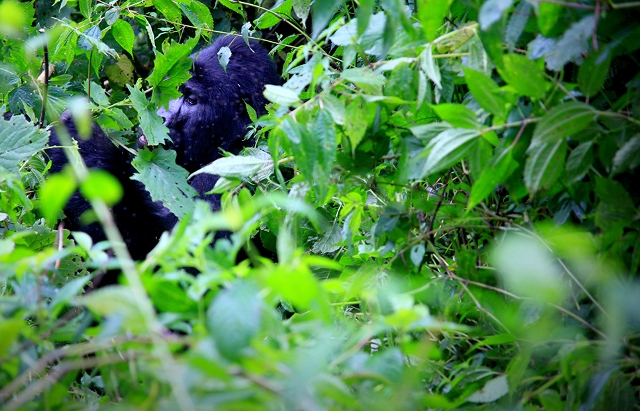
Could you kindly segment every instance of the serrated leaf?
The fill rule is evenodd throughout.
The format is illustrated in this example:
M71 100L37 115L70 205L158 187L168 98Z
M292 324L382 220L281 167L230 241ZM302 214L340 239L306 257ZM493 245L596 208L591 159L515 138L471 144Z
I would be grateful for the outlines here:
M480 135L479 131L459 128L448 129L439 134L428 143L422 156L426 154L427 158L424 164L422 173L422 177L439 172L457 163L466 155L472 144Z
M440 70L438 65L433 58L432 46L429 42L419 56L420 68L435 85L437 89L442 89L441 81L441 77Z
M594 109L589 105L579 102L569 102L555 107L548 111L538 123L533 133L532 144L554 143L564 139L575 134L589 126L591 122L595 119L596 113Z
M230 156L220 158L190 175L189 178L204 173L218 175L222 177L233 178L251 178L265 168L273 168L273 160L249 156Z
M280 86L266 84L264 92L264 96L270 101L277 104L288 107L298 105L300 102L298 95L293 91Z
M117 20L111 27L113 37L123 49L133 55L132 50L135 38L133 30L131 26L127 21L121 20Z
M153 5L156 9L158 11L163 14L168 21L174 24L179 24L182 20L182 13L180 7L174 1L170 0L153 0Z
M564 140L559 140L554 143L543 143L529 146L528 155L525 165L524 174L524 182L530 194L534 194L542 189L548 188L561 176L564 167L567 145Z
M453 104L446 103L442 104L431 106L432 108L441 119L449 123L455 127L473 129L479 127L479 125L476 114L469 108L461 104Z
M580 67L578 74L578 84L583 94L588 97L591 97L599 93L606 79L609 69L611 61L611 53L609 49L604 48L599 52L593 52L588 55Z
M494 81L483 73L463 67L467 84L472 95L484 110L499 117L504 117L507 106L509 102L502 96L499 88Z
M180 7L185 16L192 22L195 27L202 30L202 34L206 37L210 37L210 33L214 26L212 15L208 7L198 1L191 1L189 2L179 2Z
M138 113L140 126L147 140L149 145L153 146L161 144L170 139L168 134L170 130L163 124L163 120L157 114L155 110L151 107L151 103L147 100L145 95L139 88L140 84L138 83L135 88L128 85L127 86L130 92L130 99L134 107Z
M172 42L170 44L166 43L162 53L158 52L156 55L154 70L147 79L153 90L151 101L158 107L166 106L169 101L180 97L182 95L177 89L191 77L190 71L192 67L192 61L190 57L191 52L197 43L199 37L193 37L183 44Z
M0 166L12 172L18 172L18 168L21 162L27 160L37 152L43 149L47 143L49 138L49 131L41 129L25 119L24 115L16 115L7 120L0 118L0 154Z
M79 0L79 6L80 12L86 19L90 19L93 9L92 0Z
M487 30L491 25L500 20L506 11L511 8L513 4L513 0L488 0L482 4L478 17L478 20L480 24L480 28L483 30Z
M191 198L197 195L196 190L191 187L187 182L188 172L184 169L175 163L176 153L172 150L165 150L161 147L158 147L151 152L145 149L139 152L131 163L138 172L130 178L142 182L151 195L153 201L161 201L176 217L181 218L193 209L194 204Z
M527 96L533 99L541 99L545 95L547 82L545 82L543 70L538 68L536 64L525 56L514 54L507 54L503 56L503 67L498 70L503 79L517 91L521 95Z
M640 165L640 135L636 135L626 142L623 145L616 153L613 160L612 175L614 175L625 171L634 169Z
M207 312L207 327L220 353L229 360L239 359L243 350L249 346L253 338L258 332L261 326L263 313L262 302L255 287L245 282L237 281L219 292L214 299Z

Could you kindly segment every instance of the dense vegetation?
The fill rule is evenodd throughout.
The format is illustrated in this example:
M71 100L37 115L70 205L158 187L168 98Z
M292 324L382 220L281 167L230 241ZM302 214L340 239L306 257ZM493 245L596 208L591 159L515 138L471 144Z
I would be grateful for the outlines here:
M620 1L447 0L399 1L288 0L273 2L160 0L21 2L0 2L0 112L15 115L0 122L0 399L3 410L129 409L134 410L504 409L637 410L640 387L640 41L640 3ZM187 173L176 168L171 153L159 146L168 136L155 109L180 95L177 87L189 77L189 53L227 31L261 39L281 67L284 85L268 87L269 114L255 120L255 145L238 156L223 157L202 171L222 175L215 191L223 193L223 209L215 213L186 194ZM108 214L121 194L112 177L86 171L70 149L71 167L61 175L48 174L47 137L64 110L72 110L82 131L95 120L119 144L132 148L137 175L155 198L169 204L182 219L144 261L131 261ZM86 234L68 231L57 225L65 202L77 187L90 200L112 243L93 244ZM120 283L91 291L93 279L107 271L120 274ZM135 151L139 126L151 148ZM218 230L233 230L232 236L209 245Z

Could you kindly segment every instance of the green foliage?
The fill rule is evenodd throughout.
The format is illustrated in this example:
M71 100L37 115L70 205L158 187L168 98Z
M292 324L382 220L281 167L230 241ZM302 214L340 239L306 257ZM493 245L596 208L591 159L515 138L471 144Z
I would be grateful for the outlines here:
M357 2L288 0L271 3L181 0L95 2L87 0L56 2L0 2L0 111L15 114L0 121L0 400L3 410L30 409L334 409L633 410L639 397L640 307L640 92L638 3L426 0L422 2ZM156 110L181 94L177 87L189 77L190 54L220 32L260 37L282 67L284 84L267 86L268 114L256 119L252 109L254 146L222 158L196 172L221 176L213 191L222 194L222 209L213 213L188 184L188 172L175 164L176 153L158 146L170 137ZM134 153L135 178L181 220L143 261L130 261L107 209L123 195L111 175L86 171L70 149L70 168L51 176L45 142L64 109L75 114L78 129L88 130L87 112L116 143ZM86 233L71 233L55 223L76 188L91 202L109 240L95 245ZM103 274L120 276L120 284L89 291ZM150 147L136 151L138 126ZM224 229L233 234L213 240Z

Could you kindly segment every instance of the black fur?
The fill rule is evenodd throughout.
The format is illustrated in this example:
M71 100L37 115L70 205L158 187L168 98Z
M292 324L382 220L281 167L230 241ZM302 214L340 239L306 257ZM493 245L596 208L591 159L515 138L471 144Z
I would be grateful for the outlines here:
M255 41L250 41L250 49L241 37L227 36L218 39L214 44L193 55L194 61L192 76L181 88L182 97L169 103L168 109L161 108L158 112L169 128L172 141L167 147L175 149L177 156L176 162L191 173L220 157L219 148L236 154L246 145L244 138L250 120L244 102L252 106L259 115L264 113L266 102L262 92L266 84L280 84L280 78L273 63L266 50ZM159 203L154 203L142 184L130 178L134 171L128 153L112 143L98 126L94 126L92 136L89 140L79 142L82 156L88 167L104 169L117 177L124 189L124 196L121 202L113 207L113 213L117 224L134 259L142 259L155 245L161 233L173 227L177 219ZM77 192L66 206L67 229L86 231L96 242L105 238L101 228L97 223L86 226L81 225L80 217L90 206ZM204 195L214 186L217 176L202 174L193 178L190 183L214 209L220 208L220 198L216 195ZM67 162L61 149L51 149L49 153L53 162L53 171L59 171ZM220 65L217 54L221 47L229 47L232 54L225 73ZM72 136L78 135L69 116L63 116L62 121ZM59 145L56 135L52 133L51 145Z

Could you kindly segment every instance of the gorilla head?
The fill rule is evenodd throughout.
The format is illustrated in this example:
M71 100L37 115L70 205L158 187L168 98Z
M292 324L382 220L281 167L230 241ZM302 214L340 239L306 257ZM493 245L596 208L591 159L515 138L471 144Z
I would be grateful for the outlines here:
M243 138L250 120L245 106L245 102L255 109L258 114L264 114L266 101L263 92L266 84L280 84L280 78L266 50L255 41L250 41L250 47L239 37L227 36L219 39L212 45L195 54L191 78L181 87L182 97L169 103L168 110L161 108L158 113L169 128L173 144L169 146L176 151L178 164L192 172L219 158L219 148L236 153L244 147ZM142 259L155 245L163 231L171 229L177 220L161 203L153 201L143 184L130 178L134 172L128 152L113 144L100 128L94 124L92 136L89 140L77 139L84 159L88 167L104 169L118 178L124 190L123 200L113 207L114 218L134 259ZM85 231L90 234L94 242L105 239L102 227L96 223L85 225L80 221L80 216L91 207L79 193L74 193L65 210L69 229ZM206 194L215 184L217 176L201 174L194 177L190 182L204 200L208 201L213 209L220 209L220 196ZM63 152L56 134L51 133L49 154L53 162L52 171L59 172L67 161ZM231 55L226 71L219 65L218 54L221 47L229 47ZM72 137L77 137L77 132L69 115L60 119Z
M280 84L280 78L273 63L266 50L255 41L250 41L248 47L242 38L229 35L218 39L209 47L193 55L194 60L191 79L181 86L182 97L169 103L168 110L161 108L157 113L165 120L165 124L170 130L170 134L177 157L177 163L192 173L219 157L219 148L236 153L244 146L243 139L250 121L245 105L246 102L260 115L265 112L266 99L262 95L266 84ZM225 71L219 63L218 53L222 47L228 47L232 53Z

